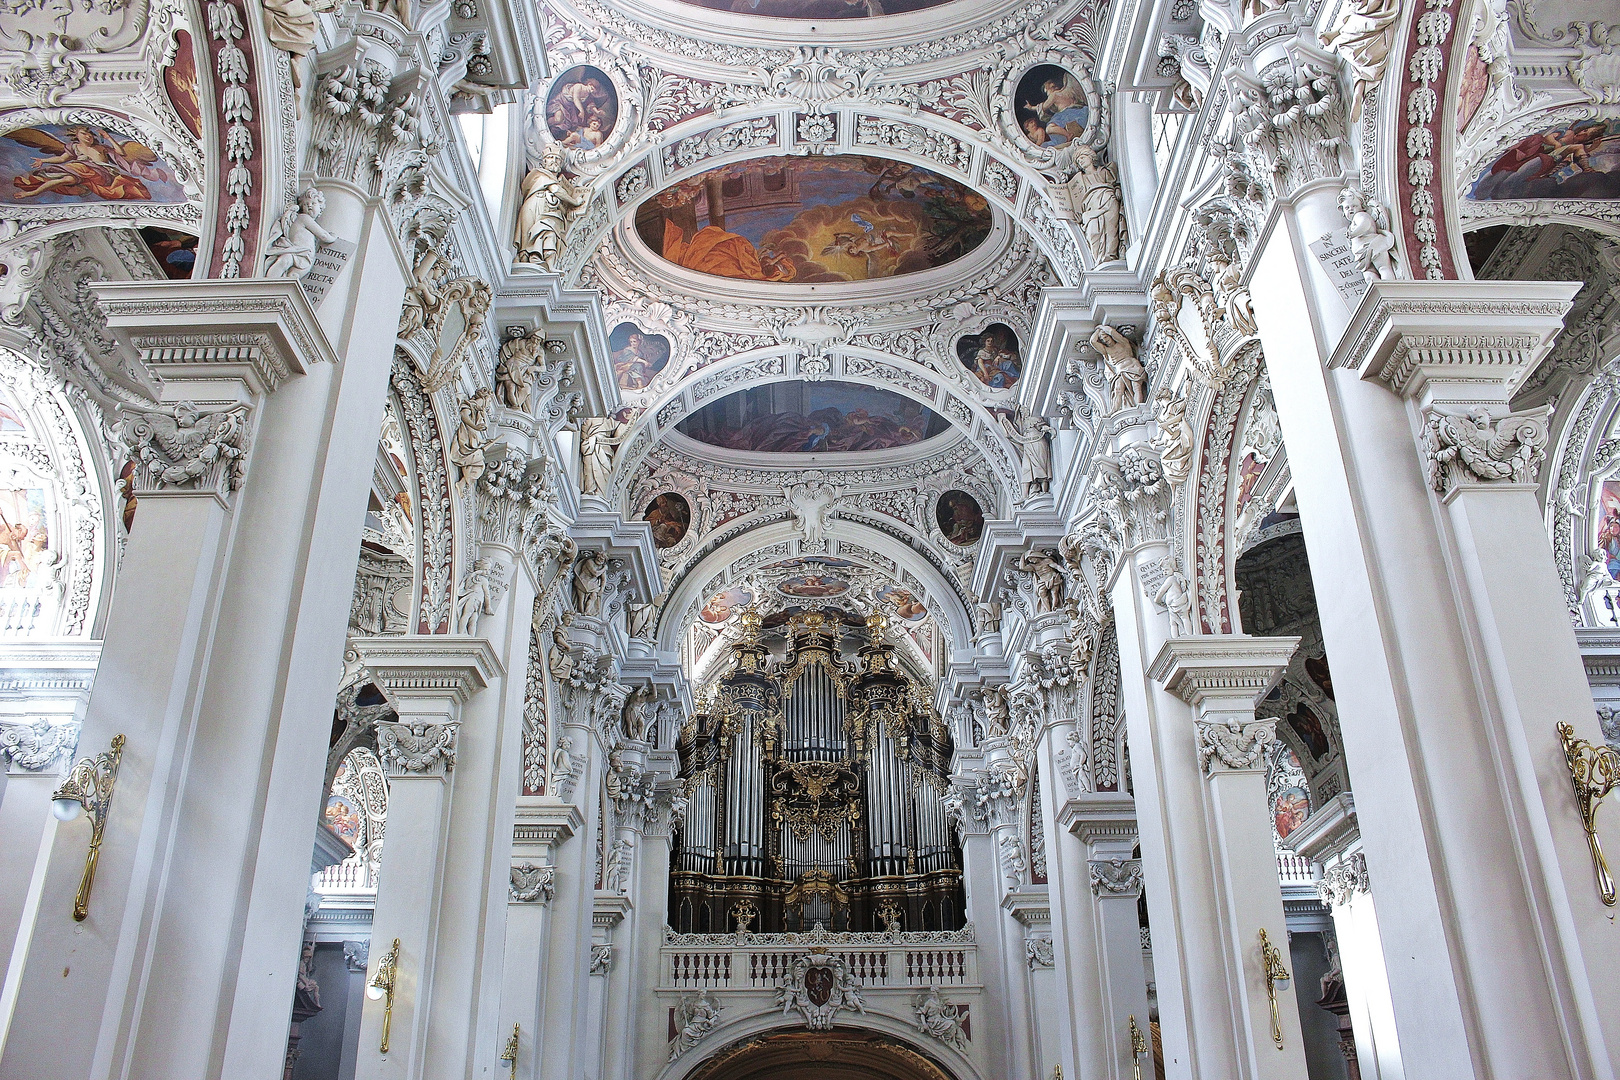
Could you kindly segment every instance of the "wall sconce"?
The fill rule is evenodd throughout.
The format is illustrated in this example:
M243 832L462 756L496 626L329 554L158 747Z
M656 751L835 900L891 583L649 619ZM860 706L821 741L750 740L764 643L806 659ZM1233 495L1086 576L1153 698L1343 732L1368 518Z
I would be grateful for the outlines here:
M1573 788L1598 882L1602 903L1613 908L1616 903L1616 886L1607 864L1595 826L1595 815L1602 801L1620 780L1620 753L1608 745L1596 746L1576 738L1571 724L1560 722L1557 727L1563 746Z
M510 1064L510 1080L516 1080L516 1067L519 1050L520 1024L515 1023L511 1033L499 1060Z
M1271 1034L1278 1050L1283 1050L1283 1038L1277 1002L1277 991L1289 987L1292 977L1282 963L1280 952L1270 941L1266 931L1262 926L1259 932L1262 959L1270 1004L1271 1022Z
M398 960L401 941L396 937L387 953L380 959L376 972L367 987L367 996L373 1000L385 999L385 1009L379 1051L385 1054L389 1051L389 1044L391 1024L391 1013L394 997Z
M1135 1020L1133 1014L1129 1018L1129 1028L1134 1080L1141 1080L1142 1073L1141 1056L1147 1053L1149 1048L1143 1033Z
M76 762L61 785L53 795L53 813L61 821L72 821L84 810L90 815L92 830L85 866L75 901L73 917L75 921L84 921L88 915L88 904L122 751L126 741L123 733L113 736L110 750Z

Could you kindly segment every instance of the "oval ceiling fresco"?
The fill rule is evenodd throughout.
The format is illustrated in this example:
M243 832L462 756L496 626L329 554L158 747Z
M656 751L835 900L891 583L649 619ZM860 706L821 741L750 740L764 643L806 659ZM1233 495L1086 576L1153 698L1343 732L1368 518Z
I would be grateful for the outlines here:
M651 250L676 265L725 278L793 283L816 283L874 280L934 269L977 249L991 231L992 213L984 197L959 183L922 168L882 158L852 155L825 157L768 157L723 166L677 183L645 201L636 212L636 230Z
M925 406L890 391L843 382L785 382L742 390L707 405L678 423L678 432L704 443L729 449L773 453L814 453L882 450L910 445L947 431L948 422Z

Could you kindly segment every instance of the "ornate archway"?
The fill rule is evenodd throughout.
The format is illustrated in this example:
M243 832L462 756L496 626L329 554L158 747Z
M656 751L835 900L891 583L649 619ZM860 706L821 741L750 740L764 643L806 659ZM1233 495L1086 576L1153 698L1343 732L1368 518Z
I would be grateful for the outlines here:
M742 1039L714 1054L689 1075L686 1080L956 1080L955 1076L932 1058L908 1044L881 1033L839 1027L829 1032L789 1031Z

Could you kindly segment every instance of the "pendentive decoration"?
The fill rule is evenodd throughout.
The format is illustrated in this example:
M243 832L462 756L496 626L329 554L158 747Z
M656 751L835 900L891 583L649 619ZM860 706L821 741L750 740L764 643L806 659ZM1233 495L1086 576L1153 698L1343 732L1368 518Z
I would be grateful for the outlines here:
M1607 863L1595 826L1595 815L1602 801L1620 780L1620 752L1609 746L1596 746L1575 737L1572 725L1560 721L1557 726L1570 774L1571 784L1581 817L1602 900L1605 905L1612 907L1616 905L1616 885Z

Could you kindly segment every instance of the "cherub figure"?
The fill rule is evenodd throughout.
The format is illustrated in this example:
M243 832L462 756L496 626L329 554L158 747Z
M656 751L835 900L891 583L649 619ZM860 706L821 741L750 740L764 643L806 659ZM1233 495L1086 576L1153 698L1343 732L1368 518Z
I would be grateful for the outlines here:
M333 242L338 238L318 223L325 206L324 194L317 188L310 187L300 194L296 206L287 208L272 231L266 250L265 277L302 279L312 266L319 244Z

